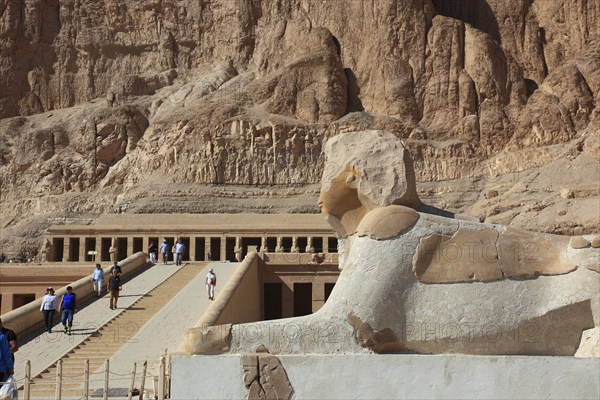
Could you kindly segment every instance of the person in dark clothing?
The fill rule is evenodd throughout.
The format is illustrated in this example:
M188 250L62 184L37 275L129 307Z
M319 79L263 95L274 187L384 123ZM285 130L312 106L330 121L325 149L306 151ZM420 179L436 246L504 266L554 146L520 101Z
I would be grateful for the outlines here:
M15 357L14 359L14 353L18 351L17 337L14 331L3 326L2 320L0 318L0 333L4 335L8 341L10 349L13 362L13 364L14 364Z
M121 285L120 274L114 269L108 283L107 288L110 294L110 304L109 306L111 310L117 308L117 303L120 291L122 289Z
M122 271L121 267L116 263L111 267L110 272L111 277L116 269L118 275L121 275Z
M149 249L148 247L148 252L150 259L150 261L152 265L156 264L157 259L158 247L153 243L155 242L150 242Z
M0 386L2 386L2 382L5 382L10 376L14 374L14 364L13 360L11 356L11 352L8 339L3 333L0 333Z

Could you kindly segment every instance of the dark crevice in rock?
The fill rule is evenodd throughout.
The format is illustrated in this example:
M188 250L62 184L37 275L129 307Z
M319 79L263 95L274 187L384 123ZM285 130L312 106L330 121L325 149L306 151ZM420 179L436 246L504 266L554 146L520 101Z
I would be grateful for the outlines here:
M476 2L472 1L454 0L431 0L438 14L448 17L457 19L469 24L482 31L488 33L499 45L501 42L501 37L499 27L494 12L487 1L480 1Z

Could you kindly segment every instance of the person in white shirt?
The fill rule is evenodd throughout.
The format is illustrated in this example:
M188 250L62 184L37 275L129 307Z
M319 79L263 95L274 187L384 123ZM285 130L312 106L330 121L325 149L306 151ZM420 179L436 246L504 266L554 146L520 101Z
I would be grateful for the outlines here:
M52 329L53 319L55 313L58 305L58 301L53 288L52 287L48 287L45 295L42 300L40 309L44 314L44 319L47 332L51 333Z
M206 277L206 286L209 300L214 300L214 289L216 285L216 273L215 275L212 267Z
M102 287L103 283L104 273L102 269L100 264L96 264L96 267L93 273L92 280L93 285L94 289L97 293L97 297L101 297Z
M167 239L164 239L163 242L160 247L160 251L162 255L163 259L163 263L166 264L168 263L168 251L169 247Z
M178 239L174 247L175 247L175 262L177 266L183 265L182 264L182 260L183 254L185 250L185 246L181 240L182 239Z

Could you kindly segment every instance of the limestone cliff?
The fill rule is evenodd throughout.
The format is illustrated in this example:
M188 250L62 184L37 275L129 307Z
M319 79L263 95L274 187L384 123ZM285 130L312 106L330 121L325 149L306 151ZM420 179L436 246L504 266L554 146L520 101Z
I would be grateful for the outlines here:
M127 212L286 211L316 211L317 184L325 167L321 148L326 139L342 131L385 128L403 139L414 160L420 198L435 206L469 214L490 222L512 223L525 228L560 233L580 233L595 229L599 220L600 143L600 2L581 0L562 2L536 0L463 2L459 0L368 1L364 0L143 0L126 2L115 0L1 0L0 5L0 137L2 252L16 254L23 239L37 237L47 224L92 221L96 214L127 208Z

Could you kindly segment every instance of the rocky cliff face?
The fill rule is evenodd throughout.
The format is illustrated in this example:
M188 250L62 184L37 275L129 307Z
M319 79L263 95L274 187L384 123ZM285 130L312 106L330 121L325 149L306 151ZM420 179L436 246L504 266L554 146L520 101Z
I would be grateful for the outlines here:
M598 219L600 102L600 3L583 0L564 2L537 0L463 2L459 0L370 1L242 0L140 0L136 2L84 0L6 0L0 2L0 150L3 247L15 253L21 237L35 237L50 223L88 220L125 204L127 212L316 211L316 191L325 166L321 147L326 139L344 130L385 129L402 138L413 156L421 198L426 202L493 222L511 223L535 230L569 233L596 229Z

